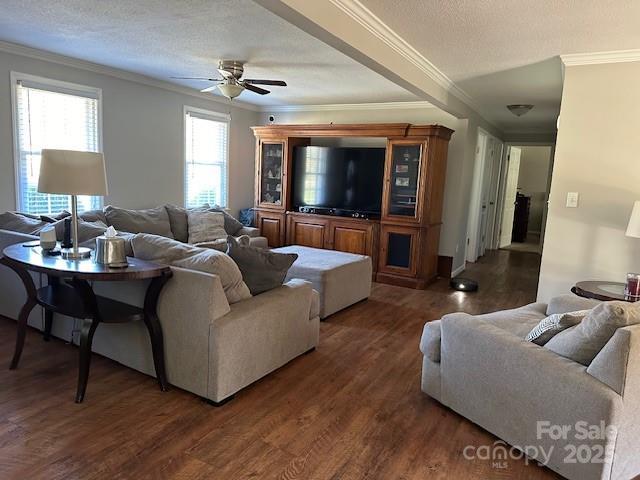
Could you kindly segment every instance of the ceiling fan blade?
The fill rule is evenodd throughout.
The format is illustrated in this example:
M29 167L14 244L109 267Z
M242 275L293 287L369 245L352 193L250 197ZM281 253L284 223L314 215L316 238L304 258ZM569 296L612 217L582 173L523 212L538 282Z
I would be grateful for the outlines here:
M173 76L168 78L175 79L182 79L197 80L216 81L221 81L221 79L215 79L204 77L177 77Z
M218 84L217 84L210 86L199 91L202 93L205 93L210 92L214 90L218 87Z
M261 88L254 85L248 84L243 82L242 85L243 86L248 90L252 91L261 95L269 94L271 92L269 91Z
M245 79L244 82L252 84L270 85L277 86L287 86L286 82L278 80L274 80L254 79Z

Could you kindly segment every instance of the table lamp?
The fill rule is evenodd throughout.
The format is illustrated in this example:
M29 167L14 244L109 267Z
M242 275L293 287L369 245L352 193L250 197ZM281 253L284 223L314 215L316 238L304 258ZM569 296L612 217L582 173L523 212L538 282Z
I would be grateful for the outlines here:
M87 248L80 248L78 236L77 195L83 195L104 196L108 194L104 157L102 153L66 150L42 149L38 188L38 192L45 193L71 195L72 203L72 248L62 249L62 257L66 259L75 260L85 259L90 257L91 250Z

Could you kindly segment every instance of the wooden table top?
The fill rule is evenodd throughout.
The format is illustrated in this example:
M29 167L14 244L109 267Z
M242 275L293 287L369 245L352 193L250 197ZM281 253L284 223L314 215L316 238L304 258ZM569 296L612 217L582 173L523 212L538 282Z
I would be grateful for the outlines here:
M583 297L604 301L611 301L615 300L633 302L637 301L637 298L630 297L625 295L625 283L602 281L582 281L576 283L572 290L576 294Z
M123 268L112 268L95 262L93 258L80 260L67 260L57 256L44 255L39 247L25 246L21 243L6 247L3 252L5 262L11 262L29 270L59 277L72 277L85 280L108 281L115 281L136 280L154 278L170 272L170 267L130 257L126 257L130 266Z

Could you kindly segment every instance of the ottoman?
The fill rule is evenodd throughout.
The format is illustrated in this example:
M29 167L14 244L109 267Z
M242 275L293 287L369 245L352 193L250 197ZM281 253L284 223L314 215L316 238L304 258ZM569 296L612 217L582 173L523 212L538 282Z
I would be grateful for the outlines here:
M289 270L285 281L294 278L304 279L312 283L315 290L320 294L320 318L323 319L334 313L369 297L371 289L372 277L372 263L371 258L367 256L329 250L294 245L272 249L274 252L298 254L298 258Z

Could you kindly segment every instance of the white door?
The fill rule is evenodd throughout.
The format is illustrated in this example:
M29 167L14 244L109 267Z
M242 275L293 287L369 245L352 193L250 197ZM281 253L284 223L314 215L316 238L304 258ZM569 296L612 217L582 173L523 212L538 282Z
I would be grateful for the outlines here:
M492 250L498 248L497 229L499 222L498 205L498 201L500 185L502 154L503 147L502 142L496 140L492 161L492 174L489 197L488 216L488 221L486 235L486 248Z
M499 248L505 247L511 244L512 233L514 216L520 164L521 149L516 147L510 147L508 158L507 176L506 180L504 204L501 226L501 230Z
M480 214L480 220L479 241L478 256L483 256L487 247L487 230L489 215L489 205L491 194L491 185L493 165L493 160L495 153L497 141L495 138L490 137L485 151L484 168L482 179L481 206Z

